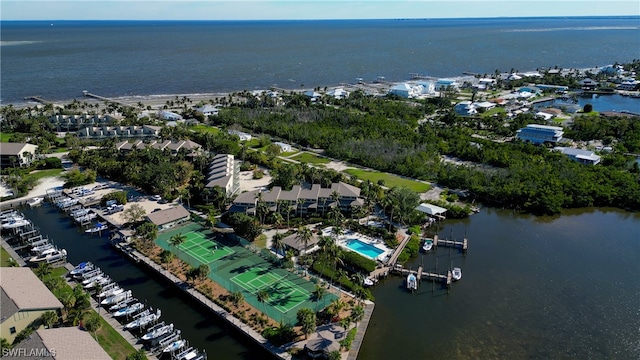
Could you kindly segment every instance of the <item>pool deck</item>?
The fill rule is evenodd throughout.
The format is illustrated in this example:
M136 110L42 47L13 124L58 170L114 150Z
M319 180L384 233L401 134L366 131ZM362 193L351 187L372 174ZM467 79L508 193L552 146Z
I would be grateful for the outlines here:
M355 252L367 258L378 261L384 262L390 257L393 252L393 249L388 248L384 243L382 239L373 238L357 232L347 231L337 239L336 243L341 247L349 251ZM365 244L373 247L377 249L382 251L382 253L374 258L351 248L347 244L347 242L353 239L358 240ZM332 227L329 227L323 230L323 235L330 236Z

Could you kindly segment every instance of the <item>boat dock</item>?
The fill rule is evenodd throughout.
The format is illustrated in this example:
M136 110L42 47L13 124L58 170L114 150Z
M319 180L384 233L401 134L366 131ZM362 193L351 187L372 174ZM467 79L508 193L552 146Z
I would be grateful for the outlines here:
M393 268L393 271L405 276L409 274L415 274L419 282L422 280L426 280L438 282L442 282L444 285L449 286L453 283L453 275L451 270L448 270L446 274L435 273L429 272L425 272L423 267L421 266L418 267L417 271L412 270L403 268L401 265L397 265L397 266Z
M45 105L50 104L53 102L42 99L40 96L28 96L30 97L25 97L23 98L24 100L37 102Z
M397 261L398 258L409 241L411 237L408 235L404 235L404 237L400 243L396 248L392 254L389 258L386 263L386 265L390 266L394 265Z
M444 246L459 247L465 253L468 249L468 240L465 235L462 241L457 241L453 239L441 239L436 235L434 235L434 246L440 246L440 245Z

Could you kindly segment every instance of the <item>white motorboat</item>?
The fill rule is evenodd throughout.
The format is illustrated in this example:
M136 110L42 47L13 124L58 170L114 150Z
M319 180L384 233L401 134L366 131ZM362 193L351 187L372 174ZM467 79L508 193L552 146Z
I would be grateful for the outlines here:
M370 278L368 277L363 280L364 287L365 286L372 286L374 285L374 281Z
M123 291L116 294L110 296L101 301L101 305L112 305L118 303L123 300L131 296L132 293L131 290L127 290L129 291Z
M99 271L95 273L89 273L92 275L85 278L86 277L83 277L82 284L84 286L89 284L101 278L103 278L107 276L103 274L102 271Z
M135 313L144 309L144 304L138 302L133 304L132 304L124 308L120 309L113 313L113 316L116 317L127 316Z
M45 239L34 241L30 244L32 248L33 251L36 247L48 244L50 239L46 238Z
M195 358L198 354L198 350L191 347L187 349L182 351L175 355L176 360L191 360Z
M86 208L82 208L77 210L72 211L70 215L74 218L80 217L88 214L90 210Z
M412 273L410 273L407 277L406 282L406 286L409 291L417 290L417 280L416 276Z
M454 281L457 281L461 279L462 275L461 268L457 267L454 267L452 271L452 277Z
M128 306L135 301L137 301L137 299L132 297L129 297L116 304L111 306L109 309L110 312L113 312L119 310Z
M56 251L54 245L50 243L46 243L38 246L33 247L31 250L38 255L45 255L52 252Z
M145 315L139 317L135 320L125 325L125 328L131 330L129 329L134 329L141 328L159 319L161 315L161 311L159 309L154 313L149 313Z
M186 345L186 340L182 339L181 339L171 343L163 349L164 354L165 353L168 353L176 351L180 349Z
M90 262L81 262L81 263L77 265L74 269L72 269L69 273L70 276L80 275L95 269L94 268L96 267Z
M107 229L107 228L104 224L100 223L97 223L95 227L85 230L85 233L94 233L102 231Z
M18 228L24 226L29 225L32 223L28 220L23 218L21 219L15 220L11 220L1 225L2 229L9 229Z
M14 210L8 210L1 213L0 214L0 219L3 220L13 216L16 214L18 214L18 211Z
M4 224L5 224L19 220L24 220L24 215L16 212L2 219L1 223Z
M27 201L27 205L30 207L34 207L39 205L42 204L42 203L44 199L43 197L35 197Z
M34 256L28 260L32 263L41 263L39 262L53 263L57 261L62 260L66 257L67 253L65 249L60 250L56 250L52 252L48 252L47 254Z
M422 247L423 251L427 252L431 250L433 246L434 242L434 240L432 239L425 239Z
M108 276L104 275L101 275L88 283L83 285L84 289L91 289L95 287L101 286L105 286L113 281Z
M86 222L88 222L96 218L97 216L97 214L92 212L85 215L78 217L74 218L75 221L79 223Z
M142 336L142 340L147 341L149 341L170 333L173 332L174 326L173 324L166 325L163 323L157 325L160 325L152 327L149 332Z
M94 278L103 274L102 270L98 268L79 274L75 276L83 285L89 282L90 281Z
M97 295L98 298L108 298L112 296L120 294L125 292L125 290L121 288L118 284L114 282L108 286L104 287L102 292Z

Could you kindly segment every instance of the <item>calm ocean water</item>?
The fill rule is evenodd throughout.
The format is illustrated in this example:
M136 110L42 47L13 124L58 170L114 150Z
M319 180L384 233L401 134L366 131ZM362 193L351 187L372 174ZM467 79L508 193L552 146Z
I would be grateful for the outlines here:
M275 86L292 89L332 86L362 78L369 82L382 75L391 81L404 81L414 72L437 77L461 76L464 71L492 74L496 71L529 70L544 67L593 67L640 58L640 18L551 18L315 21L213 21L209 22L125 21L54 21L1 22L1 70L0 97L2 104L22 102L25 96L39 95L48 100L66 100L80 97L83 90L110 97L137 95L207 93L259 89Z

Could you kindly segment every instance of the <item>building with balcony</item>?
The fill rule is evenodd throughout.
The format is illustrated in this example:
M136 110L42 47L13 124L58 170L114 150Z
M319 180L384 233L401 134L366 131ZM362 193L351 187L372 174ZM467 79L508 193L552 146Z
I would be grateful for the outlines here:
M534 144L553 143L557 143L561 140L564 133L562 127L534 124L529 124L524 128L517 130L516 138L526 142L530 142Z
M37 145L26 143L0 143L0 165L2 168L9 167L18 167L29 166L35 157L37 148Z
M211 189L215 187L223 188L227 196L235 194L240 188L239 164L235 160L234 155L226 154L217 154L214 158L209 167L208 177L206 181L205 188ZM211 196L212 195L211 191L205 191L203 195L205 202L212 201Z

